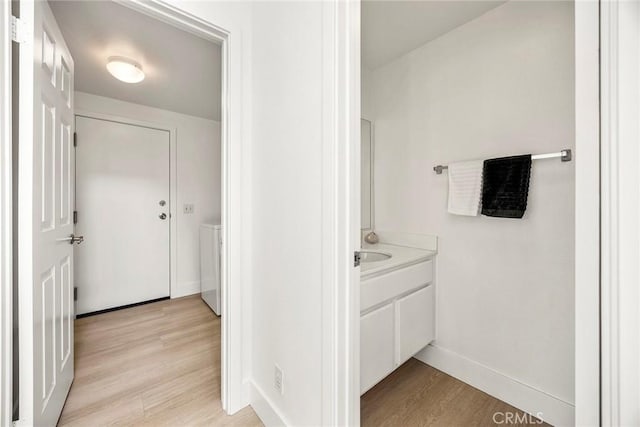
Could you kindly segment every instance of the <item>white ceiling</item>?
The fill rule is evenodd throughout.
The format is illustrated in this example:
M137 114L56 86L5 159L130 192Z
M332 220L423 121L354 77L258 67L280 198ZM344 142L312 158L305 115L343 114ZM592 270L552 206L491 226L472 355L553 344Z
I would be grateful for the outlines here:
M506 1L489 1L475 0L469 1L447 0L435 1L431 0L413 1L395 0L391 1L365 0L362 4L362 64L369 69L375 69L405 54L504 3Z
M221 53L218 45L110 1L58 1L49 2L75 62L75 90L210 119L220 121L221 85ZM135 60L141 64L146 76L143 82L136 84L129 84L118 81L109 74L105 67L108 56L124 56Z

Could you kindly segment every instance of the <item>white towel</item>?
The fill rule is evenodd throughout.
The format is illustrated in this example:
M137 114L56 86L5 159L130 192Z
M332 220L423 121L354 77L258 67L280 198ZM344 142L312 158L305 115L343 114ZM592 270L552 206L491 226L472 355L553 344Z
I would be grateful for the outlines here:
M450 163L448 169L449 185L448 212L453 214L471 216L477 216L480 210L482 186L483 160L475 160L473 161Z

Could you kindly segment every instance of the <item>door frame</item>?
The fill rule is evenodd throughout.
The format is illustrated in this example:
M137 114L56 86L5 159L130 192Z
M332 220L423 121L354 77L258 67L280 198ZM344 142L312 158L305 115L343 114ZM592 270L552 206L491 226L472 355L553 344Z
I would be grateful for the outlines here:
M600 41L599 36L600 25L599 1L575 1L575 120L576 124L575 193L575 339L575 425L597 427L600 423L601 398L600 393L600 320L601 253L600 226L601 215L600 172L601 153L600 140L600 88L601 80L599 58Z
M76 108L74 112L74 121L78 116L87 118L113 122L128 125L148 128L168 132L169 134L169 210L170 236L169 243L170 257L169 294L170 298L174 298L182 296L179 291L177 279L177 220L178 216L177 203L177 128L156 122L144 121L122 116L113 115L94 111L90 109L80 109ZM80 135L78 141L78 146L82 146L82 140ZM77 171L75 179L77 185ZM80 217L83 212L79 212Z
M0 397L0 425L11 425L13 413L13 397L12 386L13 380L12 365L13 345L12 340L13 324L12 241L13 232L12 221L12 176L13 172L12 161L12 48L11 25L11 2L5 1L0 3L0 28L6 29L0 33L0 128L2 133L0 137Z
M360 426L360 267L354 266L354 252L360 250L361 233L360 180L360 153L361 149L360 130L361 107L360 70L360 17L361 5L359 1L325 1L322 8L323 35L322 52L323 75L322 156L322 232L322 323L323 327L322 348L322 387L322 425L337 425Z
M602 426L637 425L640 421L638 402L640 398L640 335L637 330L640 323L640 268L637 263L640 258L640 199L638 166L640 159L638 118L640 114L640 84L637 77L640 70L640 5L636 2L609 0L600 2L601 42L601 207L601 343L601 408L600 421Z

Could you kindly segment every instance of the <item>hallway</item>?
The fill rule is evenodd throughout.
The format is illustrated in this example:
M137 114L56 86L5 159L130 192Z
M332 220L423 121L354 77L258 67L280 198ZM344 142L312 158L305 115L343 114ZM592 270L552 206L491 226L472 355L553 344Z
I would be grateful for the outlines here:
M232 416L224 415L220 400L220 321L198 296L163 301L79 319L75 323L75 379L58 425L63 426L81 426L126 425L135 426L182 425L258 426L262 424L251 408L246 408Z

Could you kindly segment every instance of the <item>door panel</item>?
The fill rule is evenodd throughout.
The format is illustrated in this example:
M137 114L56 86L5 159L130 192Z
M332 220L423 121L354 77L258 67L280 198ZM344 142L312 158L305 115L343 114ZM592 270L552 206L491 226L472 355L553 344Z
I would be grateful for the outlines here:
M41 292L42 296L41 303L42 322L41 331L41 352L40 357L43 362L40 369L40 375L42 379L41 392L39 394L43 400L43 407L46 407L49 400L55 388L56 378L55 337L56 333L55 323L56 301L55 303L56 274L55 267L53 266L43 274L41 285Z
M63 118L61 122L60 149L60 166L62 173L59 180L60 184L59 193L60 200L59 221L61 225L70 225L72 220L72 194L71 190L73 185L71 176L72 162L72 127L71 123L67 123Z
M76 121L77 140L76 155L77 174L76 181L78 221L76 227L77 233L85 236L85 242L76 250L76 285L78 289L78 314L91 312L169 296L170 234L169 201L169 132L161 130L113 121L77 116ZM163 213L167 218L161 219ZM164 206L159 205L164 200Z
M60 299L61 304L60 329L60 357L62 368L68 363L73 350L73 300L72 265L71 258L67 257L62 261L61 268L61 276Z
M46 232L55 229L54 218L55 195L53 187L55 180L56 168L54 156L55 151L54 147L55 143L55 106L43 97L41 101L42 107L42 129L40 138L42 154L41 157L41 184L42 188L41 215L41 231Z
M21 17L33 27L33 41L21 45L20 77L19 232L20 365L20 419L23 425L47 426L56 424L73 379L73 292L73 247L67 238L74 232L70 214L74 202L73 197L74 153L69 149L73 130L73 84L74 62L46 1L21 2Z

